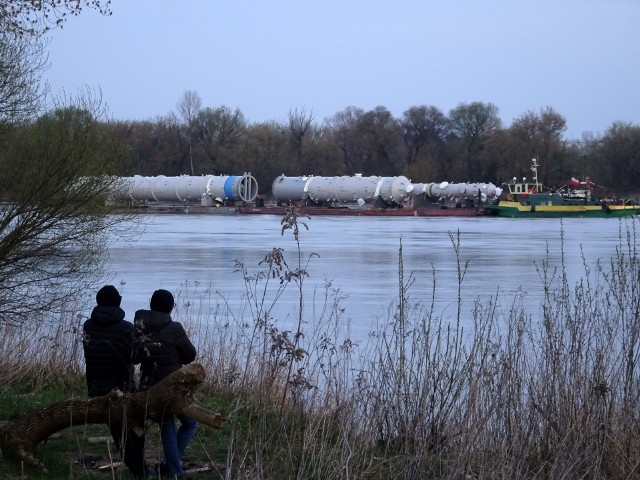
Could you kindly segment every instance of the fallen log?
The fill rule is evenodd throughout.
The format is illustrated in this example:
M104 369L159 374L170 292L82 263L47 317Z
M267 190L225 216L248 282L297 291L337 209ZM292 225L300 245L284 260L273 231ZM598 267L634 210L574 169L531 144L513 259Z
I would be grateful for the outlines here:
M217 429L222 427L224 419L220 414L207 409L195 403L194 394L206 377L205 369L199 364L190 364L173 373L145 392L124 393L116 389L104 396L89 398L73 398L61 401L40 409L4 426L0 431L0 446L5 450L14 452L21 460L44 469L46 468L36 457L35 452L38 444L60 430L77 425L122 422L139 435L143 434L146 421L160 422L165 413L183 414L193 417L201 424Z

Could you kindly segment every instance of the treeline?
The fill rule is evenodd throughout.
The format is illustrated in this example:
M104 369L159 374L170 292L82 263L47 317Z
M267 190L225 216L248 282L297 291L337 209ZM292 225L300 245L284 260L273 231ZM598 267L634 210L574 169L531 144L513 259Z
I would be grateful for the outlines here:
M250 171L259 183L261 193L268 194L273 180L279 175L352 175L356 174L388 176L405 175L417 182L444 181L464 181L501 183L513 177L531 177L531 160L535 157L540 165L538 179L547 186L562 185L572 177L587 178L617 194L635 194L640 184L640 125L615 122L600 136L586 135L579 141L565 139L566 119L551 107L526 112L506 127L500 119L498 108L490 103L475 102L459 105L446 114L434 106L421 105L410 108L398 119L383 105L369 111L351 106L322 121L317 120L312 112L297 109L289 111L285 122L249 123L239 109L202 107L199 94L188 90L178 103L176 112L149 121L111 121L106 124L112 134L125 142L132 156L125 175L238 174Z

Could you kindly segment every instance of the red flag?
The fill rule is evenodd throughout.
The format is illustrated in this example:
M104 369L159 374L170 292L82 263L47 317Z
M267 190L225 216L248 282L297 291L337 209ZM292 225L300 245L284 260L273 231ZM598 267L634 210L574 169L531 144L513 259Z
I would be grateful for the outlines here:
M578 186L580 185L580 181L574 177L572 177L569 182L572 186Z

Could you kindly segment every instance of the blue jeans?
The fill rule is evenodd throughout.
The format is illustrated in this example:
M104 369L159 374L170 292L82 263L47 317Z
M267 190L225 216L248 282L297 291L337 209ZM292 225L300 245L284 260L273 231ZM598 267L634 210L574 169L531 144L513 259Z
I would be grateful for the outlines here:
M168 474L173 475L183 473L181 459L188 444L195 434L198 425L197 421L190 417L181 415L165 414L160 425L160 431L166 465ZM182 425L176 430L175 420L176 415Z

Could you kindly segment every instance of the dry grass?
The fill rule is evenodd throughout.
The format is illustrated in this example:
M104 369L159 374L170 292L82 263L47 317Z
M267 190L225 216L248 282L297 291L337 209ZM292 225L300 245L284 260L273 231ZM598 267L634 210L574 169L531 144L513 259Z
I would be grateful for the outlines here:
M70 385L77 382L78 375L84 372L81 332L83 319L75 309L67 309L55 322L43 316L32 318L31 322L18 325L7 323L0 323L0 384L4 389L27 386L34 391L56 382L59 386Z

